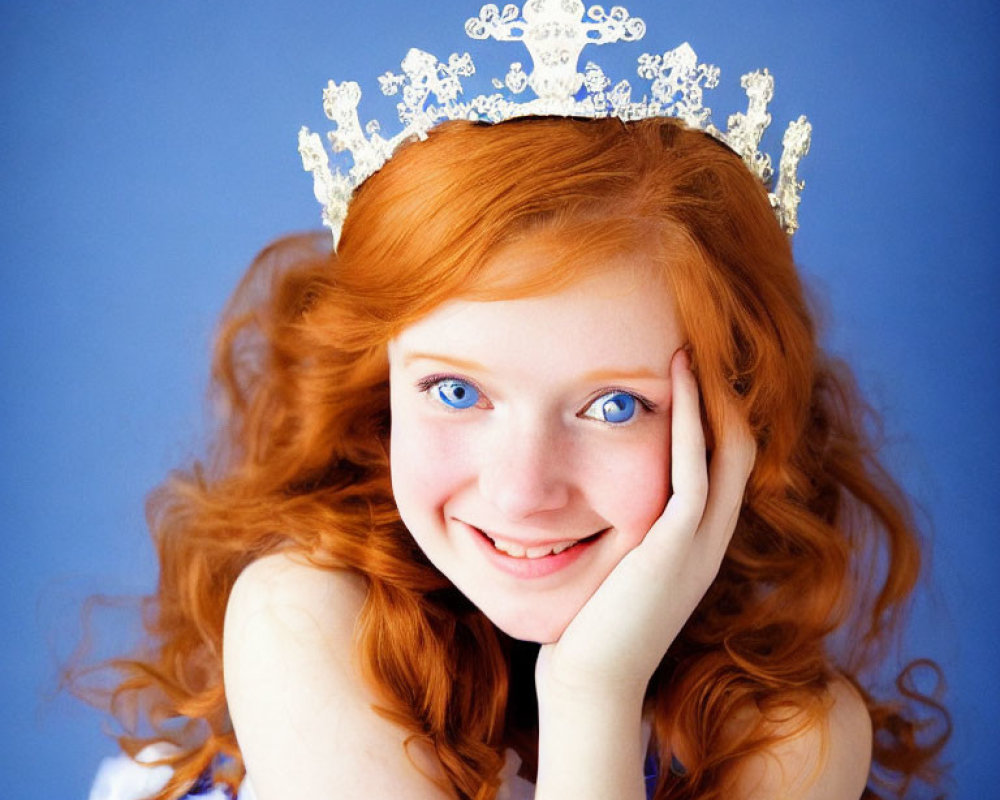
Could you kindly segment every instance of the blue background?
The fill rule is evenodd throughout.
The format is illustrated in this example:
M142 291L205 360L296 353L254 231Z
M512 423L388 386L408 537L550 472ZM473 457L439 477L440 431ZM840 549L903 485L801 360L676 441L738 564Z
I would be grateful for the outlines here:
M0 797L83 798L99 757L113 751L98 715L57 692L58 668L80 633L80 605L91 593L140 594L154 587L155 563L142 518L142 498L168 471L201 451L208 409L204 399L212 330L227 295L256 251L277 234L319 225L309 176L302 172L294 138L301 123L324 131L319 92L329 77L360 79L367 93L365 115L391 120L373 78L397 65L411 44L443 56L469 49L483 74L502 76L507 62L524 58L519 45L490 45L491 60L461 33L464 19L478 11L476 0L399 5L195 0L156 1L3 2L0 23L0 176L0 355L0 526ZM888 461L920 506L931 543L929 576L915 605L905 652L937 658L947 673L956 728L949 755L954 767L953 798L997 798L997 596L998 316L998 11L994 2L735 2L635 0L629 9L649 23L646 44L589 51L615 78L632 77L636 54L692 41L702 59L723 67L723 85L709 101L719 122L742 106L738 75L765 64L777 77L772 153L789 118L806 112L815 125L814 146L800 173L807 181L795 249L824 316L828 346L850 359L870 400L884 414ZM106 650L128 639L125 619L113 618Z

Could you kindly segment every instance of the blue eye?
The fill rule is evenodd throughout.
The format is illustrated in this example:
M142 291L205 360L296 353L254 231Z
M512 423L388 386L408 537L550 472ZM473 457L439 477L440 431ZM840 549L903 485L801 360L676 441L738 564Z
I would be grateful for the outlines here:
M432 388L433 392L441 402L452 408L459 409L466 409L478 405L480 398L479 391L468 382L452 378L437 381Z
M583 412L583 416L612 424L618 425L629 422L635 416L636 406L636 399L633 395L619 391L613 391L599 397Z

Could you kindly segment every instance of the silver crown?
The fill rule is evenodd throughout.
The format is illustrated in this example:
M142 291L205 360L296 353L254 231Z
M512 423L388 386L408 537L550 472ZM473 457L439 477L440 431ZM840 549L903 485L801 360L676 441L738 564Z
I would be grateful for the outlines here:
M465 119L495 123L523 116L548 115L589 118L614 117L629 120L673 116L729 145L765 184L774 176L771 157L758 148L771 119L766 107L773 97L774 79L765 68L742 76L741 83L748 97L747 111L730 114L725 133L710 121L711 110L703 104L703 92L718 85L719 67L699 63L695 51L687 42L661 55L642 54L638 60L638 77L650 81L648 93L633 101L631 85L625 79L613 86L599 65L588 61L582 73L578 71L579 56L586 45L638 40L645 34L645 23L618 5L606 12L600 5L586 9L580 0L529 0L521 10L515 5L484 5L477 17L466 20L465 31L472 38L523 42L532 60L532 72L526 73L521 62L513 62L503 81L492 79L494 92L464 100L461 79L475 74L470 54L452 54L445 63L421 49L411 49L401 63L402 74L387 72L378 79L383 94L401 96L396 108L403 128L389 139L382 136L380 124L374 120L362 127L357 111L362 92L357 82L329 83L322 96L325 113L336 126L327 136L333 153L350 152L353 164L345 175L339 168L332 169L320 136L304 127L299 131L299 148L304 168L314 174L314 194L323 207L322 218L336 245L353 191L389 159L399 143L412 137L425 139L429 130L443 120ZM798 227L798 207L804 182L797 178L797 168L810 146L811 126L804 115L791 122L785 130L778 177L769 198L781 225L790 236ZM529 89L536 95L531 99L513 99Z

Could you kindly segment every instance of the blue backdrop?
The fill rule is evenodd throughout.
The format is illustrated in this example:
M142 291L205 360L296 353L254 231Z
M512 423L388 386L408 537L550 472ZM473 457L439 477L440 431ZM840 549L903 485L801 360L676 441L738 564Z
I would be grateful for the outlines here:
M23 798L84 797L98 759L113 750L98 716L55 691L58 665L78 636L80 603L91 593L138 594L154 587L155 563L141 514L145 492L202 448L209 346L219 310L255 251L277 234L319 225L309 176L302 172L294 138L301 123L324 130L319 94L328 77L361 79L370 99L377 93L374 77L394 68L412 44L442 55L469 49L487 75L502 75L518 44L489 61L462 33L463 19L479 11L476 0L408 4L378 0L364 4L187 0L7 1L0 20L1 106L0 323L3 410L0 414L0 643L0 796ZM778 78L772 151L787 120L806 112L815 125L814 146L800 173L807 180L796 254L823 311L828 347L850 358L871 401L885 415L888 460L920 507L932 542L929 577L915 605L905 652L937 658L946 671L956 728L949 754L954 766L953 798L997 797L997 576L998 306L998 10L990 0L949 3L921 0L734 3L720 0L635 0L629 9L649 23L646 44L592 53L614 77L631 77L636 53L692 41L702 59L723 67L723 86L710 101L720 122L741 106L738 75L766 64ZM389 103L375 99L366 110L388 121Z

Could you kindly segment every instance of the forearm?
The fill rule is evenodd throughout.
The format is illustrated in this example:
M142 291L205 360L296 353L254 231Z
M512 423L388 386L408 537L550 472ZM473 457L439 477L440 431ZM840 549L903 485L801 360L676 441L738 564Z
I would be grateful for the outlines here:
M606 800L611 797L623 800L646 800L643 771L645 757L642 727L642 695L623 697L594 693L550 692L539 696L539 764L535 800L559 800L570 797L576 800Z

